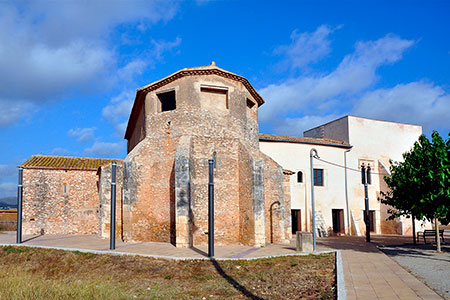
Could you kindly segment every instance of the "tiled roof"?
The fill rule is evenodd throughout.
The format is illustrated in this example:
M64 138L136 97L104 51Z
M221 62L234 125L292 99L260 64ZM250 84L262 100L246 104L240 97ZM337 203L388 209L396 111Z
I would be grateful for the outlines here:
M122 159L106 159L92 158L70 157L55 156L34 155L19 167L34 169L53 169L76 170L97 170L101 166L105 165L110 164L114 162L122 161Z
M259 140L262 141L286 142L298 143L311 144L326 145L331 146L335 146L347 148L351 148L352 146L345 142L336 140L321 138L315 138L297 137L277 135L265 134L259 134Z

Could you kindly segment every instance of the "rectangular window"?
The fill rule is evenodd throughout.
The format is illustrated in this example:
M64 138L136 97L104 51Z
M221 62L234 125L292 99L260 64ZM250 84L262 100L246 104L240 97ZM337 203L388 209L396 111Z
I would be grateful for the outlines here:
M176 109L176 102L175 91L173 90L174 91L170 91L158 94L157 95L159 102L159 112L162 112L174 110Z
M324 180L323 173L324 175L323 169L314 169L314 186L323 186L324 184Z

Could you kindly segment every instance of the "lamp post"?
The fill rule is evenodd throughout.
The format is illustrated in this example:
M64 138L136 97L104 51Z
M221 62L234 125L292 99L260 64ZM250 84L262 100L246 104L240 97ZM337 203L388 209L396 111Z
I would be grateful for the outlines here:
M111 186L111 202L110 223L110 250L114 250L115 248L115 238L116 216L116 166L116 162L112 162Z
M213 256L214 258L214 171L215 159L215 155L213 155L213 159L208 161L209 168L209 172L208 195L208 257L212 258Z
M361 170L362 184L364 184L365 202L365 215L366 235L366 241L370 243L370 226L369 207L368 188L368 184L371 184L371 169L369 164L366 169L363 163L361 166Z
M317 151L314 147L310 151L310 161L311 181L311 189L312 209L312 220L313 240L313 250L316 251L316 233L315 214L315 210L314 189L314 173L313 158L319 158Z
M348 235L351 235L350 215L349 209L348 190L348 184L347 165L347 153L351 151L351 149L347 149L349 150L344 151L344 156L345 182L345 191L346 201L347 225Z
M18 184L17 205L18 203L17 212L17 224L16 239L16 243L18 244L22 243L22 212L23 192L23 168L19 166L18 175Z

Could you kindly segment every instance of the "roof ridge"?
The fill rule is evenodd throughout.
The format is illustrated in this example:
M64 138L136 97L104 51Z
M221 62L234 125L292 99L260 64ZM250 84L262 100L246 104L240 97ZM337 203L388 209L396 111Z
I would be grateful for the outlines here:
M70 158L87 159L93 159L110 160L122 160L125 158L107 158L89 157L72 156L54 155L53 155L35 154L33 154L32 157L45 157L62 158Z
M325 138L319 138L301 137L297 137L281 135L277 135L260 133L259 135L259 139L262 140L269 140L281 142L292 142L303 143L318 144L334 146L343 147L352 147L351 145L344 141L336 140Z

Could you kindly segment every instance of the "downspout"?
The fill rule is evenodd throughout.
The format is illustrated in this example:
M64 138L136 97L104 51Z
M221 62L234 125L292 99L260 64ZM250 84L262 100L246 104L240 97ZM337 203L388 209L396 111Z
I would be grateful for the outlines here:
M346 154L351 151L351 149L347 149L349 150L344 151L344 156L345 182L345 188L346 204L347 222L347 226L348 234L350 237L351 233L350 214L349 206L348 191L348 187L347 168L347 158Z

